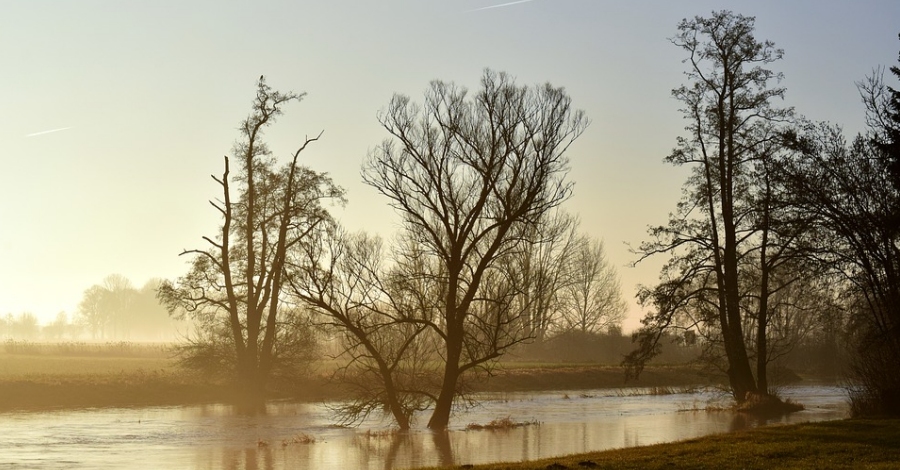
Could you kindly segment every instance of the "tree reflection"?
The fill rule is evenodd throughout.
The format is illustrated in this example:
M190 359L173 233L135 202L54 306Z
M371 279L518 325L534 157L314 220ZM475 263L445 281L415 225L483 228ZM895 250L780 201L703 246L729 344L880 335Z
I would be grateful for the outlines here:
M436 452L439 458L439 467L449 467L454 465L454 459L450 439L450 435L448 431L444 430L442 431L432 431L432 437Z

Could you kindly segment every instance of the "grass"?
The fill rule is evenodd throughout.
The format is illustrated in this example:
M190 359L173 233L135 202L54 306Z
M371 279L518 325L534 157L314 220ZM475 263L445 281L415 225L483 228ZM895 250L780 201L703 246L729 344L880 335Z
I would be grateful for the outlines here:
M125 341L98 343L91 343L80 341L74 341L50 343L41 343L8 339L3 344L3 352L13 355L83 357L144 357L161 358L170 357L175 351L174 345L170 343L136 343Z
M0 410L109 406L161 405L210 402L221 397L215 384L207 383L178 369L171 357L171 349L168 345L127 343L33 343L6 341L0 355Z
M492 464L454 467L484 470L589 469L714 469L719 470L788 469L807 470L830 469L895 469L900 467L900 420L889 420L848 420L757 428L752 430L704 437L680 442L567 456L528 462Z
M538 421L527 421L523 422L513 421L508 415L507 417L495 419L484 425L475 423L471 423L466 426L466 430L506 430L520 427L541 425Z
M284 439L281 443L282 447L285 447L289 445L298 444L303 445L317 443L317 439L313 436L309 435L305 433L301 433L289 439Z
M679 394L691 394L696 393L701 389L696 386L684 386L680 387L668 386L653 386L645 389L631 389L625 388L616 390L616 396L621 397L648 396L663 396Z

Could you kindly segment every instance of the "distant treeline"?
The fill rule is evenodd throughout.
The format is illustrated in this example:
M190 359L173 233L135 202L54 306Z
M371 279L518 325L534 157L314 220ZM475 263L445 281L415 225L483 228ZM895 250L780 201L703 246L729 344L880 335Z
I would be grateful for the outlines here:
M27 312L16 315L8 313L0 318L0 339L11 339L35 341L90 340L95 341L104 340L171 341L186 333L188 323L171 317L157 300L155 293L160 281L152 279L139 289L134 287L128 279L120 275L110 275L100 284L94 285L85 290L77 311L73 316L61 311L52 322L42 325L33 313Z

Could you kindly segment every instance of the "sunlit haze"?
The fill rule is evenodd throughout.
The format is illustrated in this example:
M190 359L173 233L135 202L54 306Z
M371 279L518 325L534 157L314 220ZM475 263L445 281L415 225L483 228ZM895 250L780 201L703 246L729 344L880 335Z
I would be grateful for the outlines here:
M430 80L441 79L476 89L484 67L511 73L519 84L550 83L565 87L576 108L584 109L592 123L569 151L575 194L565 206L581 218L583 230L604 240L609 258L618 268L630 310L624 329L633 330L642 314L633 299L637 284L655 282L662 259L629 268L635 257L627 248L646 238L646 226L664 223L678 200L686 171L663 163L685 125L670 91L684 82L684 52L669 42L680 19L727 8L756 18L756 38L772 40L786 53L772 68L785 74L786 103L810 119L842 124L849 134L862 130L864 113L855 84L879 66L897 64L900 1L892 0L843 2L803 1L634 2L590 0L404 0L350 1L175 2L57 1L3 2L0 18L0 143L0 315L32 312L46 323L62 310L74 315L84 290L117 272L139 287L152 278L175 278L188 270L182 249L204 247L202 235L213 235L220 221L207 201L220 195L209 175L222 173L222 156L230 152L239 122L247 115L260 74L275 89L308 93L302 103L290 105L265 138L277 155L285 156L309 136L325 132L302 156L304 163L347 189L348 205L333 210L347 228L392 235L400 219L374 190L361 183L360 166L367 152L387 136L375 118L396 92L420 100Z

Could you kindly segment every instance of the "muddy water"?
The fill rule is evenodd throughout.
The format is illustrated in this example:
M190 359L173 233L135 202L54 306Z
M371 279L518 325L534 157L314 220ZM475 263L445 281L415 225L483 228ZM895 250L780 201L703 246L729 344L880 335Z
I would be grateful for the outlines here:
M69 410L54 412L21 412L0 414L0 468L99 468L368 469L400 469L422 466L529 460L558 455L664 442L770 424L840 419L848 415L844 390L828 386L786 387L781 394L807 406L807 410L766 422L727 412L692 411L722 398L714 392L657 396L638 395L642 390L625 391L603 390L568 392L494 394L485 398L480 407L456 414L449 432L435 433L420 429L404 434L390 433L388 422L371 421L353 429L334 427L328 407L320 404L270 403L263 414L245 415L226 405ZM529 421L541 423L507 430L465 430L467 423L485 423L504 416L520 422ZM311 436L316 442L295 442L299 435Z

